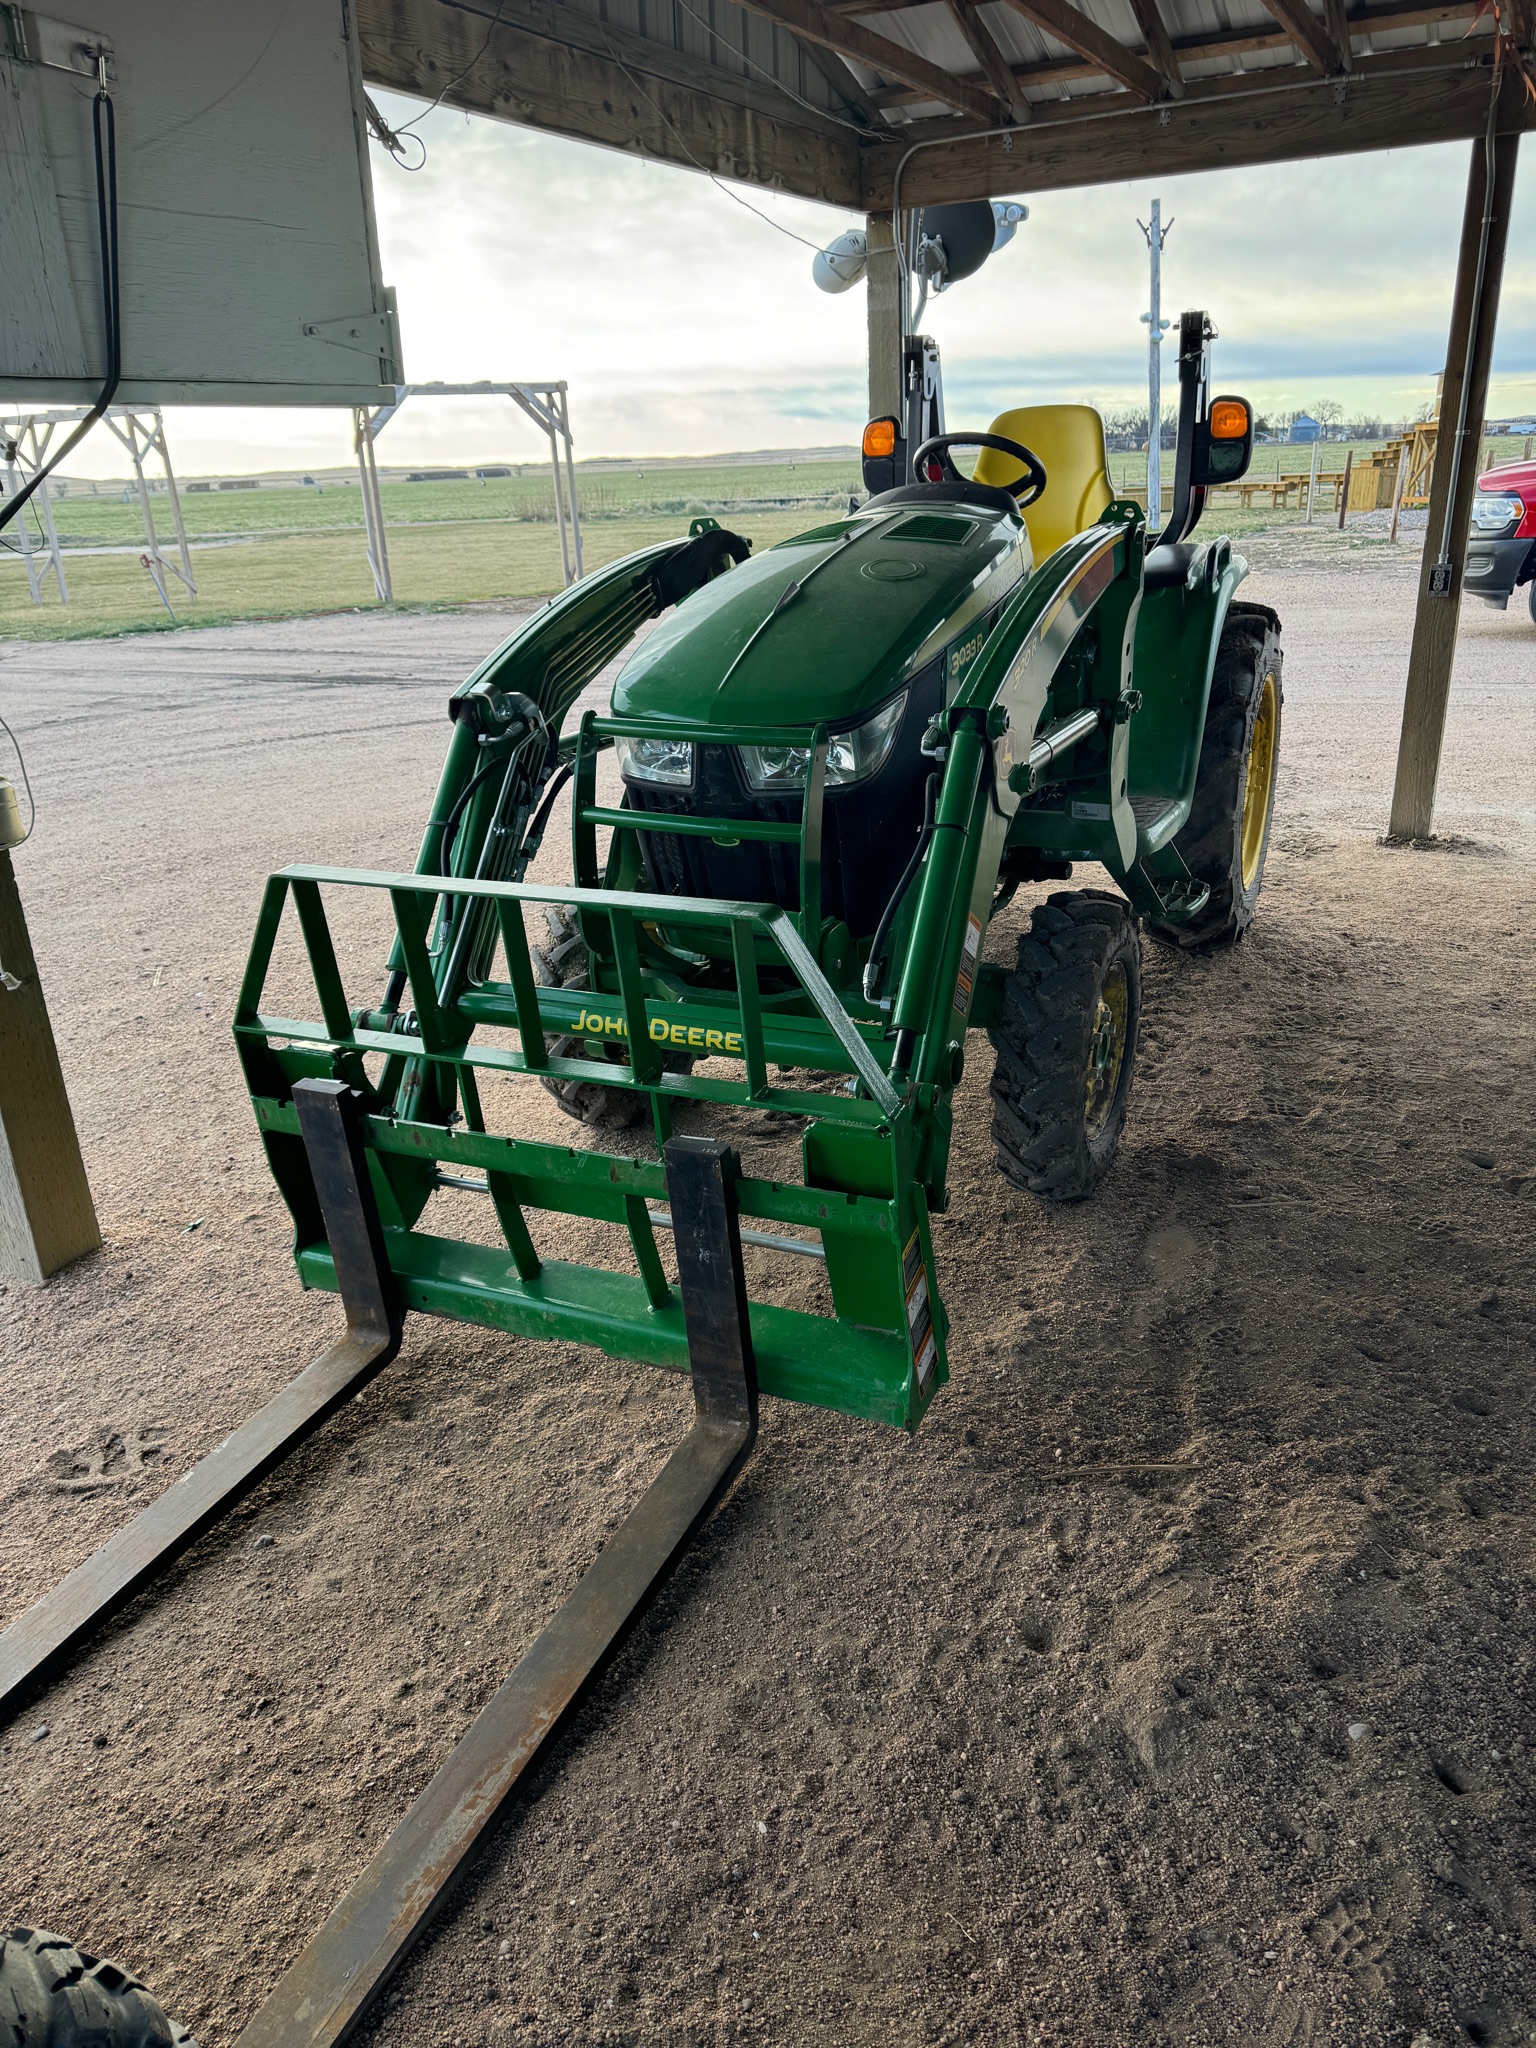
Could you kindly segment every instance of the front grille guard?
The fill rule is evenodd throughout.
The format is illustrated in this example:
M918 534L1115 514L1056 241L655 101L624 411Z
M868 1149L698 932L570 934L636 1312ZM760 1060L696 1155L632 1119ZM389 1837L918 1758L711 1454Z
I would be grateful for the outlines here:
M742 1217L811 1234L824 1251L832 1314L751 1303L763 1390L914 1428L947 1372L925 1197L915 1168L914 1098L891 1084L883 1027L850 1016L804 941L798 916L773 905L297 865L269 879L234 1026L260 1131L295 1224L295 1256L305 1285L336 1285L291 1097L299 1079L336 1079L354 1086L390 1263L406 1306L525 1334L592 1343L614 1355L686 1371L688 1352L681 1304L657 1253L655 1207L668 1199L660 1151L671 1134L673 1105L684 1099L806 1116L803 1183L743 1178L738 1192ZM652 1112L659 1157L647 1161L487 1131L477 1076L594 1079L644 1092ZM325 906L330 892L377 891L387 894L414 1004L389 1031L374 1029L349 1003ZM546 903L601 915L611 936L618 997L537 984L524 925L525 907ZM492 902L509 977L440 1003L427 939L436 903L448 893ZM736 967L735 991L693 990L681 999L649 993L640 957L643 928L664 918L670 928L724 933ZM629 1235L635 1273L548 1260L536 1245L528 1218L546 1210L615 1224ZM262 1007L275 944L290 897L298 917L320 1013L318 1021L275 1015ZM493 1202L506 1249L432 1235L417 1225L436 1190L465 1186L465 1168ZM606 1041L623 1059L553 1056L549 1041L569 1036ZM760 984L764 972L791 979L801 999L794 1012L769 1007ZM718 1057L714 1072L668 1072L668 1050ZM798 1068L847 1077L828 1086L783 1086L781 1071ZM516 1045L475 1043L480 1024L516 1033Z

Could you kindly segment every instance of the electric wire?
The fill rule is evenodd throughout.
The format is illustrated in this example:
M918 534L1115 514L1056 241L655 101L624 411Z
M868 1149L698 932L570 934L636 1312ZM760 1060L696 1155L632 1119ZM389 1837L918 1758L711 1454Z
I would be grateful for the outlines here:
M421 153L416 163L407 162L403 145L406 131L398 131L390 127L371 96L365 93L363 99L366 121L374 137L392 157L403 171L413 174L423 168L427 160L427 149L424 140L417 134L409 134Z
M36 528L36 540L39 547L47 548L48 542L47 533L39 507L34 503L31 508L32 521ZM20 555L25 553L22 540L14 536L0 535L0 548L12 553Z
M484 37L474 56L466 66L446 83L437 96L422 112L393 132L397 138L411 132L429 115L441 106L448 93L455 89L478 65L486 54L496 29L500 25L505 9L505 0L498 0L495 14L491 18ZM482 14L482 10L462 6L458 11ZM456 0L448 0L448 4L454 5Z
M98 222L102 264L102 294L107 363L105 382L93 406L65 439L55 455L35 472L26 485L0 508L0 529L7 525L106 412L121 380L121 325L119 291L117 166L114 103L101 83L92 104Z
M912 268L901 230L901 187L906 168L913 156L922 151L951 144L957 139L951 134L912 142L898 161L893 175L890 213L899 271L904 281L910 278ZM1320 82L1315 76L1256 86L1248 90L1221 95L1222 105L1295 92L1316 92ZM1075 126L1145 114L1149 109L1138 102L1076 115L1062 125ZM963 138L966 144L1002 137L1018 138L1022 130L1014 123L965 134ZM1387 66L1371 75L1375 78L1389 78L1397 74ZM903 321L908 321L906 296L903 292ZM1048 127L1034 132L1049 135ZM911 331L906 324L903 339ZM1477 61L1473 59L1467 68L1473 68Z
M757 63L745 50L733 51L748 68L800 106L820 119L830 120L863 137L875 132L867 124L834 114L830 109L820 108L802 97L773 73ZM684 0L673 0L673 4L701 25L713 36L718 35L717 27ZM835 81L829 81L836 91Z
M697 157L682 134L615 49L604 25L600 23L612 60L670 131L691 162L725 195L788 238L820 255L821 245L806 239L776 220L726 185L717 174Z

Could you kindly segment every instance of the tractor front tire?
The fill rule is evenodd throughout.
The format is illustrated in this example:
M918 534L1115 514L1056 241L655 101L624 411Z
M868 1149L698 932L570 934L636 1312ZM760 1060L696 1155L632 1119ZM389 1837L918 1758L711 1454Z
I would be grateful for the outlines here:
M1006 987L1002 1022L990 1033L998 1056L990 1090L994 1103L993 1132L998 1168L1009 1182L1048 1201L1081 1201L1095 1190L1113 1156L1125 1121L1139 1028L1142 956L1135 917L1125 900L1101 891L1056 893L1036 909Z
M619 1130L632 1127L648 1115L648 1097L633 1090L585 1079L546 1076L541 1083L564 1112L576 1120L596 1129ZM537 982L547 986L581 990L591 988L589 955L572 912L566 906L550 906L544 913L550 941L546 947L529 947ZM561 1035L548 1040L548 1052L552 1058L581 1058L587 1055L587 1040L574 1035ZM685 1073L692 1069L692 1057L671 1052L663 1057L664 1071ZM606 1056L616 1064L625 1062L625 1048L616 1042L606 1046Z
M1273 817L1283 705L1279 619L1267 607L1233 603L1226 616L1218 646L1190 815L1173 843L1195 880L1210 888L1206 906L1189 922L1148 919L1148 934L1165 945L1188 950L1209 950L1237 943L1251 924L1260 894Z
M67 1941L48 1932L17 1926L0 1937L0 2042L14 2048L197 2048L191 2036L167 2015L138 1979L120 1967L77 1950Z

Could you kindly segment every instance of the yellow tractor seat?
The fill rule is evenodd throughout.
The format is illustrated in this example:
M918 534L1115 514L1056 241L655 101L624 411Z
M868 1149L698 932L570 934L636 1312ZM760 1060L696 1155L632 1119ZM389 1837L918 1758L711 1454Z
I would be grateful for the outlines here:
M1037 564L1100 517L1115 496L1107 471L1103 421L1096 409L1086 405L1059 404L1021 408L1006 412L994 421L989 432L1025 445L1035 453L1047 472L1047 486L1039 501L1022 511ZM1024 474L1022 464L998 451L983 448L976 464L973 480L993 486L1010 486Z

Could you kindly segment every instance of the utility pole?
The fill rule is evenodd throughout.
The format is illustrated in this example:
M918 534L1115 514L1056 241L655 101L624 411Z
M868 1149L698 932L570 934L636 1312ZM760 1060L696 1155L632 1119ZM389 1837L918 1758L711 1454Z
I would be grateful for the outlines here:
M1148 244L1150 259L1150 311L1140 316L1142 323L1149 325L1149 432L1147 458L1148 530L1154 537L1162 525L1161 456L1161 339L1171 323L1160 314L1161 256L1166 237L1174 222L1161 223L1160 198L1151 201L1150 225L1137 222Z

